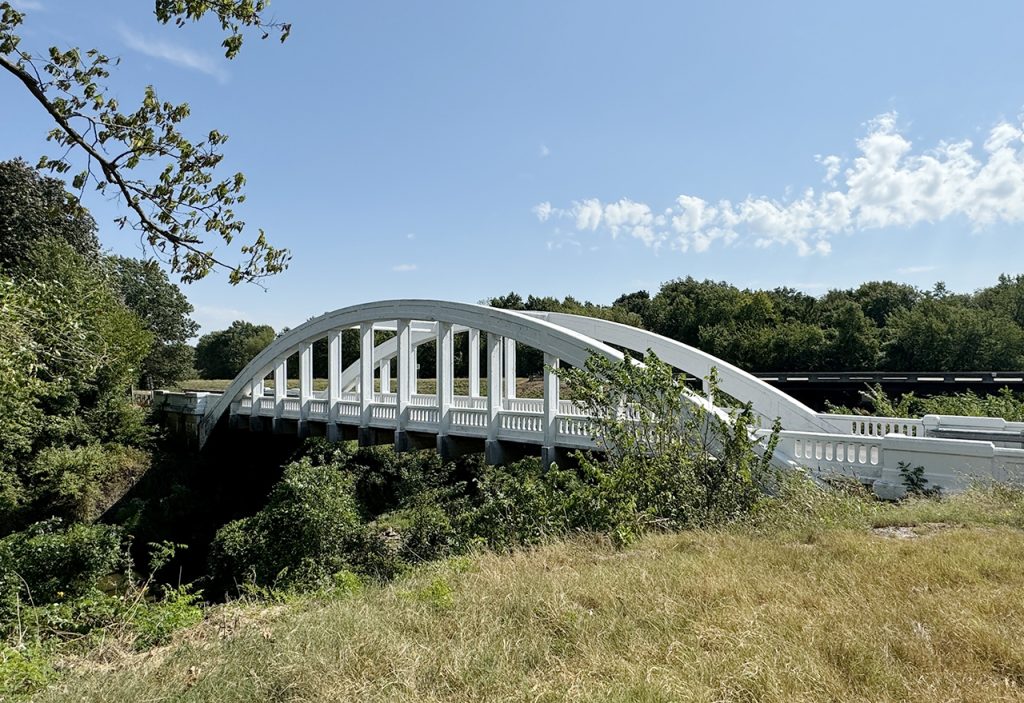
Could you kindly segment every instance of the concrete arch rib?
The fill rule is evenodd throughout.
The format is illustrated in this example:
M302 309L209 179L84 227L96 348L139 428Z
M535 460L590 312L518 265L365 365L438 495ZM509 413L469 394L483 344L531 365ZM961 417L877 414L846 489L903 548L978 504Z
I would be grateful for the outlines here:
M745 371L696 348L645 330L601 319L556 312L528 312L526 314L587 336L595 340L641 353L651 350L664 362L695 377L705 378L713 367L718 370L721 390L742 401L751 403L755 412L770 425L776 417L780 418L784 429L789 430L836 433L842 431L814 410Z
M402 319L447 323L509 338L543 351L576 366L582 366L591 355L597 354L614 361L622 360L622 354L608 345L588 338L582 333L560 327L548 321L517 312L473 304L433 300L410 299L373 302L340 309L312 319L288 332L258 354L239 374L220 397L208 406L199 426L199 445L203 445L218 422L236 398L242 395L252 380L267 375L276 363L294 353L304 346L325 336L333 330L348 328L364 323Z

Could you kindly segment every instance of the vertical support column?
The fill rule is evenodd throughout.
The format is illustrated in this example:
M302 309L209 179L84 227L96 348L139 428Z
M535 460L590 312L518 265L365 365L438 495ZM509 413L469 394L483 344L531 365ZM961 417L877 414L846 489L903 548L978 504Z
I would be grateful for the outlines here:
M382 360L379 364L379 372L381 393L391 393L391 383L390 374L391 364L390 360Z
M252 401L252 408L251 412L254 414L258 413L259 405L265 390L263 377L253 378L250 383L250 393Z
M371 323L361 323L359 329L359 346L360 350L359 367L360 411L360 422L358 437L360 446L370 446L372 443L370 423L371 411L371 405L374 396L373 377L373 327Z
M282 419L284 407L284 400L287 395L287 358L279 362L274 369L274 416L272 428L275 433L280 433L284 431Z
M298 437L308 436L309 432L308 424L309 402L312 397L312 342L301 348L299 354L299 397L300 417L298 425Z
M418 373L419 369L418 358L418 346L410 346L410 351L408 367L410 394L414 395L418 394Z
M251 379L250 386L251 405L249 419L249 427L250 431L262 431L262 422L260 416L260 409L264 392L264 378L260 377Z
M446 322L438 322L436 338L436 388L438 415L437 450L444 460L452 455L448 445L448 437L454 393L453 386L454 360L454 336L451 324Z
M469 397L474 398L480 396L480 331L477 329L468 329L468 345L467 349L469 378Z
M397 320L396 331L397 335L396 374L397 385L396 392L396 416L395 449L400 452L409 450L410 444L406 430L408 410L414 385L415 349L412 345L412 339L411 320Z
M545 352L543 377L544 393L543 403L544 413L544 441L542 447L542 462L546 469L555 462L558 414L560 397L559 377L552 371L559 365L559 358Z
M328 388L327 395L328 405L327 436L329 441L336 441L340 438L337 425L338 417L338 404L341 398L341 378L343 369L342 350L342 329L330 331L328 338Z
M512 399L516 397L516 383L517 379L516 358L516 343L514 339L505 337L504 342L505 370L505 395L506 399Z
M490 464L501 464L504 459L504 454L498 437L498 433L502 403L501 367L502 363L502 337L488 332L487 337L487 401L488 435L485 445L485 461Z

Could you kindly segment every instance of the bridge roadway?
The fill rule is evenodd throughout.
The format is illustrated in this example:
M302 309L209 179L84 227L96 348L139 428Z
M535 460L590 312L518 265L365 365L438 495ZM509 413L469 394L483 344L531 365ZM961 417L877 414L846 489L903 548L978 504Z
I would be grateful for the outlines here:
M219 425L248 430L323 434L332 439L355 438L365 445L388 440L400 451L428 445L449 456L482 448L489 462L505 461L511 449L535 448L547 463L566 450L595 447L590 418L576 405L560 398L558 376L550 370L560 365L583 366L592 354L621 362L624 350L642 354L651 349L665 362L692 377L707 379L714 369L719 377L718 394L750 403L763 428L754 432L761 451L773 420L779 418L784 429L772 458L775 465L820 476L840 474L862 480L882 496L895 497L904 491L899 467L922 465L929 483L956 492L975 480L1024 480L1024 424L988 419L929 416L923 419L840 416L817 412L760 379L702 351L646 331L599 319L558 313L525 313L469 304L430 300L393 300L348 307L317 317L287 332L257 355L222 394L155 394L154 405L165 414L192 419L200 447ZM516 345L534 347L545 354L543 399L516 398ZM486 335L486 388L481 388L481 355L469 354L469 394L457 397L453 387L455 334L468 335L468 349L480 349L481 335ZM430 340L437 344L436 394L418 394L415 349ZM313 344L326 338L328 351L328 382L326 392L314 392L312 370ZM687 400L723 422L732 422L729 410L716 405L705 380L704 393L686 391ZM342 358L341 331L358 329L360 357L346 367ZM298 356L299 388L295 396L287 393L287 366L292 356ZM376 331L392 333L387 340L375 345Z

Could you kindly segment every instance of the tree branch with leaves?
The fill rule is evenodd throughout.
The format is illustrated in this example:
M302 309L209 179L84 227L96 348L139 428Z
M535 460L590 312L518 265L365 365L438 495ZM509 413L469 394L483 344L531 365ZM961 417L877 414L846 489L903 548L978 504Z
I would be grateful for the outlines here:
M253 282L285 270L290 258L289 251L270 244L261 228L252 240L239 246L240 260L231 263L217 249L222 245L230 245L245 231L246 223L236 217L234 208L244 202L244 173L218 178L217 171L224 157L220 150L228 136L211 129L202 140L189 139L181 129L190 112L189 104L161 101L152 85L147 87L139 107L125 111L104 85L118 61L96 50L50 48L45 57L21 50L19 32L25 17L7 2L0 2L0 68L21 83L54 123L46 138L59 147L59 156L41 158L37 168L60 174L76 171L71 186L82 195L87 187L117 197L130 212L116 220L119 227L134 229L185 283L202 279L215 269L227 269L230 283ZM223 0L219 2L156 0L157 20L182 25L214 12L228 36L223 43L227 58L233 58L241 48L243 28L254 27L265 36L276 30L284 41L291 27L265 18L266 3L246 0Z

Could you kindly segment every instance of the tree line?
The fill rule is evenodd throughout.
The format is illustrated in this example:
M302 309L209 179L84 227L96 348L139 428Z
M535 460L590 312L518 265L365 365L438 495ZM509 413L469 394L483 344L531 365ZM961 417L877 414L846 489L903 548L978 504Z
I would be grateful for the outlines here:
M969 293L953 293L940 283L927 290L894 281L871 281L849 289L832 289L819 298L785 286L769 290L743 289L729 283L688 277L668 281L652 296L646 289L624 294L607 306L567 297L562 299L510 293L484 301L491 306L510 310L560 312L597 317L645 329L694 346L749 371L853 371L882 370L905 371L1018 370L1024 367L1024 275L1003 274L994 285ZM197 347L196 366L203 378L233 378L256 353L273 341L276 332L270 327L237 320L227 329L202 336ZM543 353L520 345L517 368L520 375L539 375L543 370ZM434 343L426 343L417 354L421 378L435 375ZM467 339L460 335L455 348L455 375L468 374ZM358 358L358 341L355 329L343 335L343 358L349 362ZM327 369L326 342L314 345L314 375L324 378ZM290 360L289 376L297 378L297 361ZM378 343L387 337L387 333L378 333ZM482 358L482 373L486 373L486 358Z
M571 298L527 297L512 293L489 301L493 306L518 310L538 310L596 316L637 326L701 349L749 371L827 371L892 370L909 371L1014 370L1024 367L1024 275L1001 275L995 285L967 294L952 293L940 282L929 290L891 281L872 281L850 289L833 289L818 298L788 287L769 290L742 289L728 283L687 277L666 282L654 296L645 290L624 294L607 307Z

